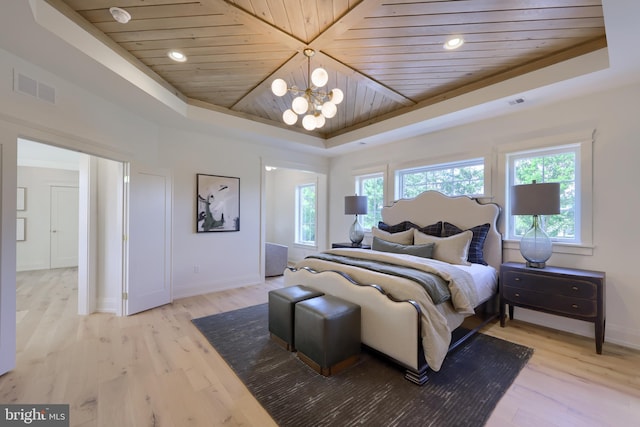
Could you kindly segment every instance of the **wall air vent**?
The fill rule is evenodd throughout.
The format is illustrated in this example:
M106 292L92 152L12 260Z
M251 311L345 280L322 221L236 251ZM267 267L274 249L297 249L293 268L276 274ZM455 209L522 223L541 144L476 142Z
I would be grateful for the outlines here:
M33 97L52 104L55 104L56 98L55 88L44 83L38 81L21 73L14 69L14 91L25 95Z

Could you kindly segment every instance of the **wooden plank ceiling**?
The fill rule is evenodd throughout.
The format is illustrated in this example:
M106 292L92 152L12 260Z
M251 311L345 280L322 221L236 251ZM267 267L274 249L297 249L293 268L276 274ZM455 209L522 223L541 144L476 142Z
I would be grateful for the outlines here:
M106 40L155 78L161 79L191 103L283 127L282 114L290 105L293 96L288 94L280 98L270 92L271 81L279 77L302 88L307 88L307 60L301 51L308 46L317 51L311 60L311 70L321 65L330 73L327 88L339 87L346 97L338 107L338 114L313 134L326 138L451 97L605 47L606 40L601 0L200 0L47 0L55 7ZM132 20L126 24L116 23L108 10L114 5L131 13ZM443 43L452 36L462 36L465 42L458 50L444 50ZM181 50L188 58L186 63L173 62L166 54L171 49ZM292 128L305 132L299 121Z

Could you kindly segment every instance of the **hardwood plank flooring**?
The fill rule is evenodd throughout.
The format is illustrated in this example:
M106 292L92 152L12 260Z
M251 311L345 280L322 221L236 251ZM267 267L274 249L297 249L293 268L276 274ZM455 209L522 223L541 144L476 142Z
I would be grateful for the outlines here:
M275 424L227 365L191 323L190 319L266 302L268 291L283 286L282 278L268 279L262 284L177 300L171 304L128 317L118 317L108 314L77 316L77 272L74 268L18 273L17 300L17 369L0 377L0 403L69 403L71 410L71 426L269 426ZM516 321L501 329L497 323L485 328L484 333L535 348L534 355L497 407L487 426L633 426L640 417L640 352L605 342L602 356L595 353L593 340Z

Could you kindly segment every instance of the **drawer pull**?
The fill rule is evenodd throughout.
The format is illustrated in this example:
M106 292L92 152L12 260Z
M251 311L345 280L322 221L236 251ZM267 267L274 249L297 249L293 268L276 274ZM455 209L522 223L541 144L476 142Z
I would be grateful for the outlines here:
M577 291L580 289L576 286L572 286L572 290Z
M572 304L571 307L575 309L579 308L580 307L576 304Z
M520 294L519 293L515 293L516 298L517 297L520 297Z
M521 278L517 277L513 279L516 281L520 281L520 279Z

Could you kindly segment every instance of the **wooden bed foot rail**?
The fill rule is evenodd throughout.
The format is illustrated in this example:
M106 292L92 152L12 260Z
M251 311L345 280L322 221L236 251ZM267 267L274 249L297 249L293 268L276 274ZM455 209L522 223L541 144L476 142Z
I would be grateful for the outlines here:
M407 369L405 373L405 379L420 386L424 385L429 379L427 375L428 367L425 367L424 369L418 372L411 370Z

